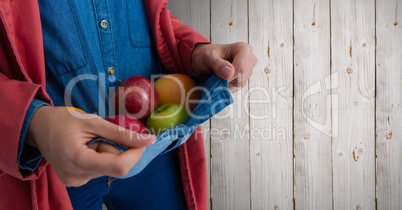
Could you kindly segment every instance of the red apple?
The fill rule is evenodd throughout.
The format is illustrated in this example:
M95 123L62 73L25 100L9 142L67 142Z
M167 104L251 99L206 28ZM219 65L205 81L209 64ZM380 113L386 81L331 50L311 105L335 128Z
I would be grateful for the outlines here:
M116 91L114 98L116 105L117 110L115 111L119 114L129 114L133 115L136 119L142 120L146 118L151 112L159 106L159 97L154 85L148 78L141 76L132 76L122 83Z
M143 125L141 121L133 117L126 115L119 115L111 117L105 119L110 122L125 128L133 131L140 134L149 134L149 132L147 128Z

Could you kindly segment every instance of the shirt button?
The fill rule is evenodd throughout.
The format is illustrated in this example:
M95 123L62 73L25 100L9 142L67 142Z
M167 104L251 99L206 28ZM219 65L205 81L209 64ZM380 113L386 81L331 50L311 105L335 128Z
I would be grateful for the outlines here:
M108 27L108 23L107 20L102 20L100 23L101 28L106 29Z
M107 71L109 75L114 75L115 73L115 68L113 67L109 67Z

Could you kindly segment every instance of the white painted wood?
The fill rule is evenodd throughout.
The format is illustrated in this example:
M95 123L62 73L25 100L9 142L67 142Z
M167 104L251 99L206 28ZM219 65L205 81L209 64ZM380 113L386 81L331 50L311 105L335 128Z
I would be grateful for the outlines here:
M375 197L376 193L378 209L399 209L402 205L402 132L399 128L402 123L401 101L402 97L402 40L400 8L402 4L401 0L384 1L380 0L331 1L327 0L294 0L274 1L252 0L247 1L235 0L211 0L211 9L208 0L170 0L170 8L182 21L209 36L211 19L211 38L214 43L227 43L241 40L247 42L248 36L260 61L250 82L250 89L261 87L268 92L268 101L264 104L250 103L251 114L269 114L268 119L260 120L248 116L243 100L266 99L263 91L244 92L234 95L236 104L219 115L229 115L233 118L211 119L211 126L204 124L206 131L212 129L211 135L206 135L206 140L211 139L211 185L212 209L292 209L292 192L295 197L295 209L375 209ZM285 141L264 137L260 141L255 132L267 126L273 136L284 130ZM292 146L294 155L294 175L292 178ZM376 29L377 51L375 52L374 34ZM293 19L294 46L291 40ZM278 93L279 88L283 88L285 94ZM292 47L294 47L294 60L292 54ZM375 165L375 152L378 160ZM294 99L291 93L294 88Z
M174 16L178 17L181 22L190 26L205 36L205 37L210 38L210 0L169 0L168 7L171 12Z
M252 209L293 209L293 0L275 0L271 1L249 0L249 30L250 42L259 60L252 76L249 81L250 91L249 95L250 101L250 143L251 205Z
M295 185L295 209L315 210L332 209L332 175L331 138L330 133L332 128L331 123L331 97L327 95L328 93L327 89L331 89L330 74L330 9L329 0L306 0L308 1L294 0L294 37L295 41L294 52L294 125Z
M333 178L333 204L335 210L354 209L375 210L375 102L375 0L339 0L331 2L332 63L332 70L333 92L334 96L332 104L333 108L333 128L334 134L332 142Z
M377 47L376 55L377 75L377 79L376 122L377 128L376 132L377 136L376 142L377 164L377 201L378 209L387 210L401 209L402 205L402 131L401 127L402 125L402 34L401 30L402 18L402 0L393 0L387 1L377 0L376 5L376 25Z
M211 119L211 180L212 188L211 192L212 202L212 209L226 210L239 209L245 210L250 209L250 177L249 154L249 120L247 114L248 106L243 103L247 87L244 91L234 94L235 104L228 108L217 117ZM215 43L229 43L239 41L248 41L248 24L247 1L231 0L211 0L211 40ZM229 117L222 117L228 113Z

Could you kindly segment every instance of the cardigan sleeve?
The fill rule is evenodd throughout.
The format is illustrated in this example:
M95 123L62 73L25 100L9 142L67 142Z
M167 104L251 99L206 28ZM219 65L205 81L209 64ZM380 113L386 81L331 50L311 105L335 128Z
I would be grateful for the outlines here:
M176 36L178 50L182 65L187 74L193 74L193 68L191 58L193 50L197 44L206 43L210 43L210 41L202 35L202 34L190 27L181 23L177 18L172 15L170 15L174 33L175 38Z
M43 47L39 9L36 1L28 1L23 3L15 3L5 2L0 4L0 108L0 174L5 173L18 179L25 180L30 180L37 179L45 170L47 163L43 158L36 170L31 172L20 170L18 163L18 157L19 145L24 123L25 117L33 99L37 99L49 104L52 104L51 100L45 90L45 68L43 54Z
M20 170L18 163L19 159L18 158L20 141L26 114L31 103L37 94L42 91L40 85L32 83L10 79L0 72L0 96L1 94L0 101L1 106L0 113L0 144L2 145L0 148L0 169L1 171L17 178L25 180L30 179L36 179L43 171L47 161L41 161L37 170L36 171L28 172Z

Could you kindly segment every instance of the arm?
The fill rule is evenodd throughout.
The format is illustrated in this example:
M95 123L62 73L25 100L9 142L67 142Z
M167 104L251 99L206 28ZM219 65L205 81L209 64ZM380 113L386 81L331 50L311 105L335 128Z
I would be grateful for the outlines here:
M18 162L19 141L21 138L21 133L27 111L33 99L36 98L42 101L50 104L51 102L44 89L44 75L39 71L44 69L43 53L42 48L39 16L32 13L39 13L33 2L23 4L3 4L0 8L0 94L1 113L0 116L0 142L2 146L0 150L0 171L6 173L19 179L36 179L44 170L47 162L43 160L35 172L26 173L22 173L18 166ZM18 25L24 25L24 27L15 27ZM12 11L25 11L18 13Z
M2 106L2 114L0 114L0 131L2 147L0 153L0 167L1 171L17 178L25 180L38 178L44 170L49 161L63 183L70 186L79 186L93 178L105 175L118 177L123 176L138 162L146 146L150 145L155 140L154 136L143 137L140 142L138 136L127 130L121 131L120 127L96 116L88 115L84 119L74 116L68 111L62 108L47 106L40 106L33 115L28 127L25 142L38 148L47 161L41 161L38 168L34 171L21 171L18 162L19 144L26 113L32 101L40 90L40 85L9 79L0 73L0 95L5 96L0 98ZM101 144L93 144L89 147L85 144L99 135L131 149L123 153L117 153L112 146Z
M25 115L32 101L36 96L40 98L43 94L42 89L40 85L27 82L24 82L10 79L0 72L0 96L0 103L2 107L0 117L0 129L1 143L2 145L0 153L0 170L4 172L20 179L36 179L43 171L47 162L42 162L36 172L37 173L32 173L22 174L17 163L20 137L21 132L25 118ZM45 102L46 99L42 98ZM49 104L50 101L46 100Z
M156 0L147 2L147 13L151 28L159 55L165 67L171 72L189 74L210 73L214 72L220 77L229 81L229 85L232 91L235 92L244 87L252 73L252 70L257 63L257 59L252 50L251 46L245 43L237 43L222 45L210 44L209 40L190 27L182 24L177 18L170 14L170 12L166 7L166 3L163 4Z
M24 171L25 173L35 171L38 167L43 158L43 157L39 150L35 147L25 143L25 139L28 128L31 120L34 114L39 107L43 106L47 106L50 105L37 99L33 99L27 111L21 132L20 137L18 153L18 162L19 168L27 171Z
M41 106L35 110L29 123L25 139L20 135L24 133L24 121L31 103L35 99L51 104L50 98L45 91L44 56L39 11L37 2L32 1L21 4L16 2L12 4L5 3L0 6L0 100L1 107L0 122L0 177L4 173L22 180L30 180L39 178L46 168L48 161L63 183L70 186L79 186L92 178L104 175L115 176L124 176L139 159L144 151L144 147L150 145L155 139L154 135L141 138L130 131L123 129L96 116L91 116L91 119L81 119L74 116L68 111L62 108L47 106ZM20 170L18 163L19 148L21 138L27 143L38 148L44 158L40 163L38 168L34 172ZM113 148L99 144L85 145L96 136L103 137L130 148L122 153L118 152Z
M236 92L245 86L249 77L252 75L252 71L257 62L257 57L253 54L253 50L249 44L240 42L229 44L211 44L198 32L188 26L181 24L177 18L171 15L172 24L180 58L181 58L181 63L187 74L208 74L214 72L221 78L229 81L229 86L232 92Z
M155 136L151 135L138 135L131 131L122 128L95 115L85 114L72 110L67 110L63 108L47 106L42 106L35 112L30 123L27 134L26 142L38 148L43 155L49 162L62 182L68 186L80 186L92 179L103 175L115 177L125 176L140 159L145 148L155 141ZM86 143L99 136L110 140L129 149L121 153L112 146L107 144L95 143L88 146Z
M199 72L194 72L192 60L192 54L197 45L208 44L211 42L197 31L190 27L181 23L177 18L172 15L170 15L174 33L176 40L176 46L177 46L182 66L184 71L186 71L182 73L194 74Z

